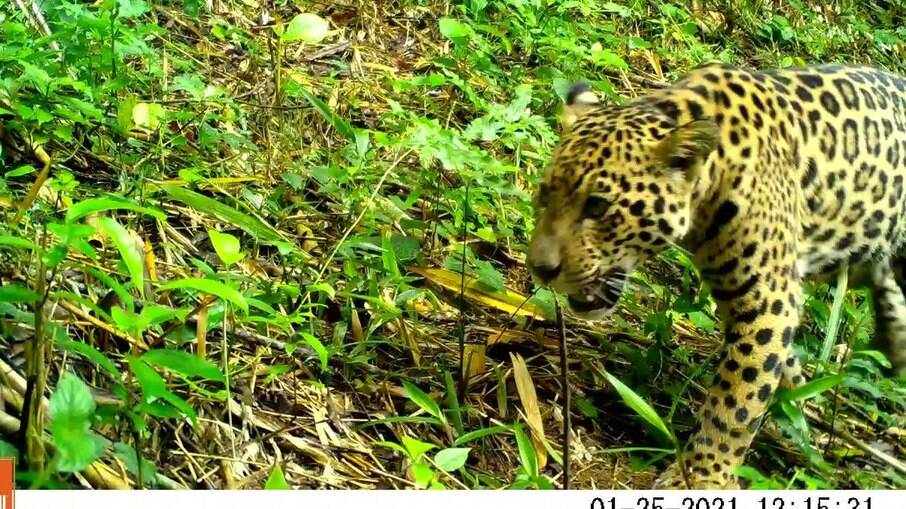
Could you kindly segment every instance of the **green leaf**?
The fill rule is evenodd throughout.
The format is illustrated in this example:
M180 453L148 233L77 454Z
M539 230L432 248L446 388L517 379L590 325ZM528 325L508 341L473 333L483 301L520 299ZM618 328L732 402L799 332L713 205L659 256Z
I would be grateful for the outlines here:
M60 472L77 472L83 470L102 455L105 445L104 440L91 431L91 419L95 410L95 404L89 389L78 377L68 372L64 372L50 400L51 433L58 457L56 466Z
M138 382L142 392L147 398L158 398L168 392L164 379L147 364L143 361L137 358L129 356L127 359L130 369Z
M187 377L196 377L223 382L225 377L219 368L210 362L196 355L179 350L165 349L155 349L144 353L140 358L144 361L152 365L159 366L181 374Z
M152 485L157 474L157 470L154 464L144 458L140 458L135 449L130 445L120 442L115 442L113 446L114 453L126 467L126 468L134 477L143 479L143 485Z
M521 463L527 474L533 478L537 477L539 472L536 452L533 443L523 430L521 425L516 425L513 430L516 440Z
M321 341L316 337L310 334L302 332L301 335L308 345L318 354L320 362L321 372L325 372L328 370L329 352Z
M161 104L153 103L139 102L133 106L131 113L131 119L134 124L139 127L153 130L158 128L167 112Z
M41 296L29 288L19 284L8 285L0 286L0 302L19 303L34 303L41 299Z
M807 436L809 431L806 419L804 415L796 405L789 401L781 400L780 405L782 412L788 417L795 428Z
M453 445L457 446L492 435L502 433L509 433L512 429L508 426L502 426L498 425L498 426L483 428L464 434L455 440Z
M194 423L197 419L197 415L190 405L181 398L170 392L167 388L164 379L146 363L138 358L128 356L127 361L133 374L138 382L145 400L148 402L159 403L153 399L162 399L171 405L185 415ZM153 405L149 404L142 408L151 409ZM167 410L161 407L161 410Z
M280 465L275 465L268 478L264 487L265 490L286 490L290 489Z
M406 381L403 381L403 385L409 399L415 403L423 410L445 424L446 422L446 417L440 409L439 405L429 397L429 396L416 386Z
M208 230L208 235L217 254L227 268L245 257L245 253L241 252L240 244L238 238L230 234L224 233L214 230Z
M298 93L304 97L337 131L346 138L351 141L355 141L355 130L349 122L334 113L327 104L304 88L299 85Z
M505 290L505 285L504 276L489 262L485 260L477 260L475 264L476 270L475 275L479 282L486 286L489 290L497 292Z
M445 37L451 39L456 39L469 36L472 32L471 27L457 20L447 17L439 19L439 29L441 34Z
M456 471L464 466L468 458L471 448L448 448L440 451L435 455L434 461L439 468L447 472Z
M336 293L334 288L328 283L318 283L306 286L306 291L311 292L321 292L328 296L329 299L334 299Z
M208 279L198 278L189 278L185 279L177 280L161 286L159 289L163 291L174 289L191 289L210 294L218 297L233 304L246 312L248 311L248 304L241 293L229 286L221 282Z
M291 42L300 41L313 44L318 43L324 39L329 33L329 26L328 22L319 16L311 13L303 13L294 17L287 26L281 37L282 42Z
M102 353L90 345L85 343L67 338L57 338L54 343L55 348L84 357L105 370L117 381L121 380L122 374L113 362Z
M416 463L411 466L413 479L417 488L426 488L431 484L435 477L435 472L429 465L422 463Z
M202 213L211 215L240 228L256 238L268 242L275 242L284 240L276 230L259 220L221 202L187 189L172 185L162 185L161 187L170 197L183 203Z
M17 451L16 447L6 441L0 440L0 457L7 457L18 458L19 456L18 449Z
M137 289L142 297L144 297L144 267L143 254L139 249L134 240L127 230L114 219L110 217L101 217L97 223L99 230L112 239L120 254L129 272L133 287Z
M16 168L5 173L5 178L13 178L22 176L30 174L37 170L31 165L24 165Z
M75 204L67 210L66 219L66 223L71 223L91 214L109 210L129 210L149 215L157 219L162 221L166 219L166 214L156 209L142 206L130 201L125 200L121 198L109 197L103 197L84 200Z
M390 276L400 276L399 267L391 241L391 236L389 231L385 231L382 237L382 249L381 253L383 269Z
M0 247L9 247L13 248L34 250L37 249L37 245L33 242L29 240L13 236L6 235L2 235L0 238Z
M810 399L836 386L844 381L845 377L841 374L836 374L822 377L811 381L807 383L789 390L783 391L780 397L787 401L797 401Z
M617 391L626 404L647 422L663 433L671 442L676 443L676 438L653 408L641 397L631 389L609 373L604 370L603 374L608 381Z
M418 462L422 455L436 447L435 445L414 439L407 436L403 436L401 441L407 452L410 459L414 462Z

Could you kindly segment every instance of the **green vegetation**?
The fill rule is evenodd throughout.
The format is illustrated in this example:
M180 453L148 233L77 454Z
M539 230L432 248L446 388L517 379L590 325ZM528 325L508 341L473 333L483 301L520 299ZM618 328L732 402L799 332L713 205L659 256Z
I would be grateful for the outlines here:
M256 1L184 2L46 0L34 2L0 4L0 326L3 393L0 454L18 453L20 487L133 486L208 488L552 488L562 485L561 410L553 295L535 288L523 265L525 241L532 227L531 191L557 139L555 115L570 81L585 78L610 101L621 101L668 82L703 61L716 59L763 68L832 61L866 62L906 73L906 5L899 0L843 0L816 7L805 1L422 0L317 2L277 0L271 13ZM688 434L719 343L711 303L685 255L672 251L640 273L614 318L599 325L567 321L572 393L572 487L646 487ZM906 457L906 383L881 376L886 359L866 345L873 331L871 302L861 290L842 293L833 307L833 286L812 285L797 343L814 382L780 396L742 474L757 487L906 488L906 473L892 457Z

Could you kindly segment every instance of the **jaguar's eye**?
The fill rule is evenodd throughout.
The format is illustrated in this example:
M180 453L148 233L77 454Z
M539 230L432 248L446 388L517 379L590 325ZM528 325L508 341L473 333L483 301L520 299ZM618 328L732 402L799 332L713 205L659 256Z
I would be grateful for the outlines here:
M601 196L593 195L589 195L586 199L583 208L582 214L583 218L598 218L604 215L610 206L610 202Z

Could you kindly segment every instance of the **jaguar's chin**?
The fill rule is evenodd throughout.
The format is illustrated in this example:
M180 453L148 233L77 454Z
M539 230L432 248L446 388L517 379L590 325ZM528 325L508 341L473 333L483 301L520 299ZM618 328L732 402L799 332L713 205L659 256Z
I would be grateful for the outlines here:
M599 320L604 318L614 310L621 294L626 281L627 274L622 271L614 270L606 274L597 282L584 288L581 292L569 294L567 299L571 312L578 317L587 320Z

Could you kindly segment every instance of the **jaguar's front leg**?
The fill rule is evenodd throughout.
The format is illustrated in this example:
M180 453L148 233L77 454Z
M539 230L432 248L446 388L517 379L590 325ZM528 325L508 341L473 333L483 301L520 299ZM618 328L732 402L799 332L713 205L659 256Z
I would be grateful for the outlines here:
M795 358L791 356L793 335L798 324L798 306L801 289L791 266L771 270L750 268L736 271L715 284L714 294L724 325L726 346L714 381L699 412L699 430L690 440L684 453L656 482L655 488L723 489L736 487L735 469L742 463L770 399L788 366L795 367Z

